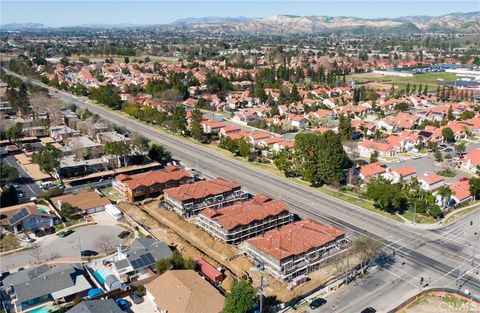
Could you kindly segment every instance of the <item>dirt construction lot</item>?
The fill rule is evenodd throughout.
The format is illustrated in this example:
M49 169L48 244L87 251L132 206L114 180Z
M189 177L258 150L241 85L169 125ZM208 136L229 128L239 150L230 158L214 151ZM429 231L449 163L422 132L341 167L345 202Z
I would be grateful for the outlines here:
M200 255L215 266L220 266L226 269L226 278L222 284L223 289L229 290L235 278L239 277L251 280L254 287L260 286L260 272L255 268L253 263L243 255L242 250L237 247L225 244L214 239L208 234L194 224L183 219L173 212L165 209L159 209L159 201L154 201L140 206L124 203L118 205L125 213L137 222L148 227L153 236L176 248L187 257L194 258ZM286 285L281 283L268 275L264 275L265 292L267 296L273 296L282 302L290 300L317 288L333 278L338 269L338 264L331 263L321 269L314 272L310 275L311 280L292 290L288 290ZM352 257L349 264L355 263Z
M468 312L480 312L480 304L476 304L462 299L452 295L446 295L427 295L419 299L414 302L405 310L400 311L403 313L438 313L440 312L445 313Z

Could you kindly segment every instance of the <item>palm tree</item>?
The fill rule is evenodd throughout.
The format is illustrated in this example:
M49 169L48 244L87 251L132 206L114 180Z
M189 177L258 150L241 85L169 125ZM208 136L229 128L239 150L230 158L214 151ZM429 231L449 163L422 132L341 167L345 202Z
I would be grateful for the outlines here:
M449 201L452 194L452 192L447 186L443 186L439 188L437 192L442 197L441 202L442 200L442 207L446 207Z

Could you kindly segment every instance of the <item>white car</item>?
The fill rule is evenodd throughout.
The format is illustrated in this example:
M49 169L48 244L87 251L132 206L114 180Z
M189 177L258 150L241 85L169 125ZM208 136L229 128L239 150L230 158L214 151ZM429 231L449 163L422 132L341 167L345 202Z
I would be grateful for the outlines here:
M419 155L415 155L414 154L413 159L419 159L422 157Z
M403 163L405 160L403 158L399 158L397 161L397 163Z
M19 240L22 242L29 243L33 243L35 240L32 238L28 236L23 236L25 237L21 237Z

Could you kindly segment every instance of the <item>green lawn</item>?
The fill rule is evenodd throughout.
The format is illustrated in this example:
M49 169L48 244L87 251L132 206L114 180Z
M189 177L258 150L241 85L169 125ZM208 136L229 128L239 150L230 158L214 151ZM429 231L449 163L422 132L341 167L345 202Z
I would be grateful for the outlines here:
M416 223L421 224L432 224L436 222L435 218L417 213L415 219ZM404 218L410 221L413 221L413 210L406 210L402 215Z
M437 88L438 83L444 81L444 82L456 80L456 74L450 73L440 72L442 73L430 73L414 75L413 77L404 77L388 75L381 75L372 73L368 73L354 74L347 76L347 81L351 81L353 79L360 82L370 81L387 85L391 85L393 83L398 88L404 89L409 82L411 86L421 84L423 85L428 84L430 89L433 88Z

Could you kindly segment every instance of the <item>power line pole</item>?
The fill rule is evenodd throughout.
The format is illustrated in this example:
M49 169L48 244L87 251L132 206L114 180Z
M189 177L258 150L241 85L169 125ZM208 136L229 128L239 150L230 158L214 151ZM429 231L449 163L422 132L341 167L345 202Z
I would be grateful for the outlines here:
M263 272L261 272L260 287L260 303L259 312L262 313L263 313Z

